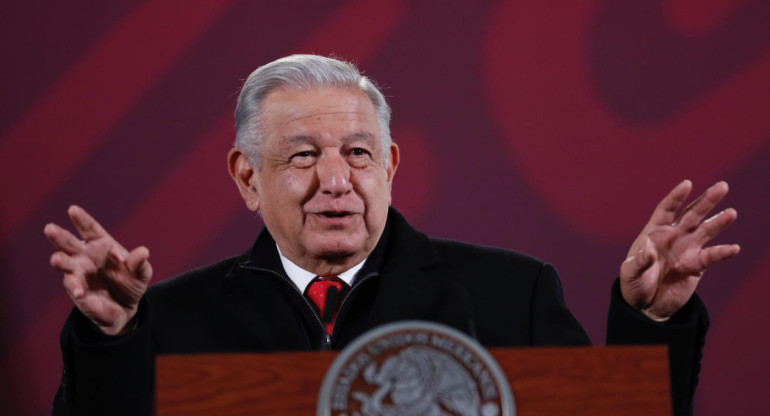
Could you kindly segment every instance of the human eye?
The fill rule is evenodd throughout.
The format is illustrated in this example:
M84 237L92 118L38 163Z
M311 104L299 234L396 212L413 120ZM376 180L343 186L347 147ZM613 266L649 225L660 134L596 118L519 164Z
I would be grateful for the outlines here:
M361 147L354 147L349 150L349 163L354 167L358 167L362 168L367 166L371 164L372 158L372 153L368 149Z
M290 161L293 166L300 167L307 167L312 166L315 161L316 156L315 152L309 150L305 150L294 153L290 156Z
M371 156L371 152L366 149L358 147L354 148L353 147L350 151L351 156L361 157L362 156Z

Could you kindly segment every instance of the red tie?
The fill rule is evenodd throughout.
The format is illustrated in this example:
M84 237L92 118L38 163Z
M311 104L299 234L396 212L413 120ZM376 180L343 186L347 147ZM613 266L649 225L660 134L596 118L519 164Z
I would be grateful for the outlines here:
M337 316L338 310L345 293L349 287L347 284L336 276L317 276L310 284L307 289L306 295L316 306L320 317L323 317L326 305L326 300L328 291L331 286L337 287L338 295L336 304L332 305L335 309L334 313L331 320L326 327L327 334L332 335L334 324Z

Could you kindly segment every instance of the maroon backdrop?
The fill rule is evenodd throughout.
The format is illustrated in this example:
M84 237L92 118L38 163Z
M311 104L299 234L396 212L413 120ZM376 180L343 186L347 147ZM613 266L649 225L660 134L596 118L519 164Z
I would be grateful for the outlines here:
M5 1L0 16L0 92L0 267L1 279L0 403L4 414L46 414L61 375L57 335L70 307L58 274L47 266L51 248L41 232L47 221L66 223L66 207L75 202L89 209L126 246L146 245L151 248L156 281L246 249L262 225L243 205L225 170L225 155L234 138L231 115L240 83L254 67L293 52L332 54L355 61L384 86L393 108L393 135L404 157L395 179L394 204L418 227L432 235L522 250L554 263L562 274L568 303L597 343L602 343L609 288L628 246L660 197L682 178L692 178L698 193L715 180L725 179L732 185L728 203L738 209L741 218L719 240L741 243L741 256L709 271L699 289L714 320L706 347L696 409L698 415L769 414L770 364L766 350L770 336L765 298L770 291L767 207L770 201L770 2L761 0L618 0L571 2L541 1L283 1L279 2L235 1Z

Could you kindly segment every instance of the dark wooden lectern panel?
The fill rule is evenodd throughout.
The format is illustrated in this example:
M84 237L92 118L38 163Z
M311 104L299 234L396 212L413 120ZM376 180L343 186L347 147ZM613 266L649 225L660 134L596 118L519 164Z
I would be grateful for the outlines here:
M667 350L663 347L613 347L503 348L489 350L506 373L513 390L518 416L551 415L670 415L671 404L669 392ZM158 356L156 367L156 415L315 415L317 397L325 372L337 354L332 352L293 352L288 353L187 355Z

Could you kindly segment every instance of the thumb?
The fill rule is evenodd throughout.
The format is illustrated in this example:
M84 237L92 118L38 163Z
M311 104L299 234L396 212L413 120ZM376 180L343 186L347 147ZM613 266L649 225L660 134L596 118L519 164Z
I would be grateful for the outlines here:
M149 282L152 276L152 267L149 261L149 251L145 246L140 246L131 251L126 258L126 266L131 273L139 280L145 283Z
M648 238L643 246L643 247L634 254L630 255L621 265L620 275L621 279L634 279L642 275L648 268L654 264L656 257L651 243Z

